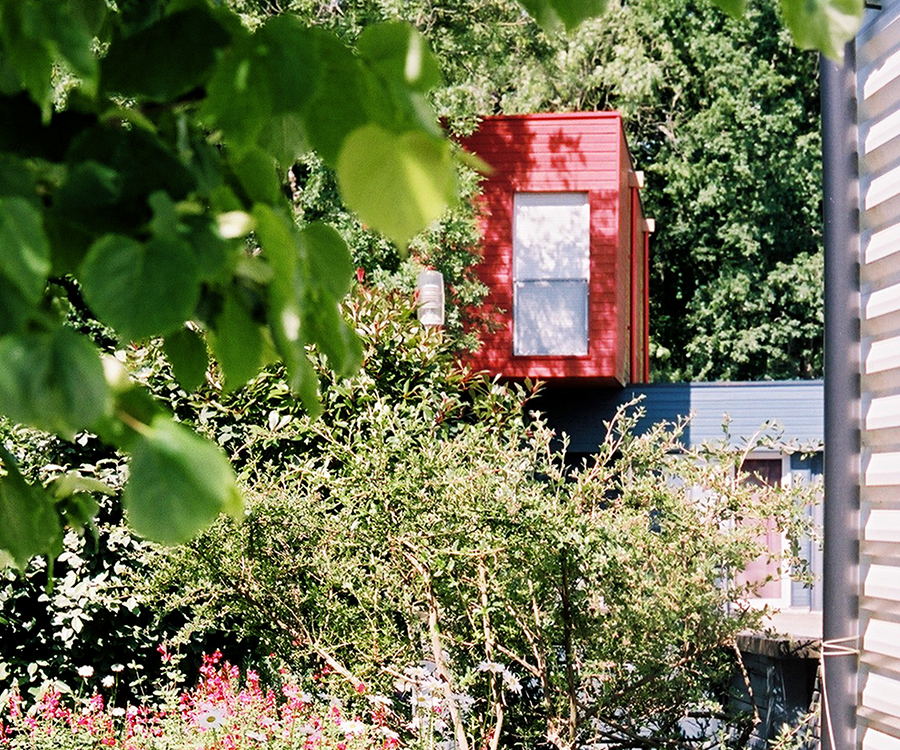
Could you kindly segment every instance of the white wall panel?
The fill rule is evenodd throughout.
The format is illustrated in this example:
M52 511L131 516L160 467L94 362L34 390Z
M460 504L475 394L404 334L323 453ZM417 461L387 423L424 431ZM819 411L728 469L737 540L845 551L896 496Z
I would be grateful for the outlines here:
M883 11L867 13L866 23L857 40L857 79L859 155L860 235L861 433L861 598L860 689L858 704L859 745L864 750L900 750L900 541L900 1L886 0Z
M864 736L862 744L862 750L900 750L900 739L873 729L869 729Z

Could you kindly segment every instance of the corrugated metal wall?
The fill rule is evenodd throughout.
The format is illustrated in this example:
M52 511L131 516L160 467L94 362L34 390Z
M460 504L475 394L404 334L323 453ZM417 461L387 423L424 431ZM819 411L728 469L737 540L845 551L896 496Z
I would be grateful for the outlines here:
M860 492L861 512L860 579L860 655L858 711L858 745L865 750L900 750L900 0L887 0L880 11L869 11L864 28L857 40L857 80L860 214L861 422Z

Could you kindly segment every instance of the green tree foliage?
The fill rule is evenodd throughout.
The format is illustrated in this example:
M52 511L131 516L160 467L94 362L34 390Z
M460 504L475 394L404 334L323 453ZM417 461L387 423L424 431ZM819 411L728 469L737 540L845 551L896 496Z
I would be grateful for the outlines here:
M633 14L634 32L668 40L664 43L646 47L625 65L626 76L647 69L653 89L629 100L637 127L633 141L638 160L645 162L650 187L644 194L648 214L658 217L658 231L652 240L651 315L656 370L661 376L676 379L779 379L822 377L821 182L817 59L812 55L792 51L771 10L759 4L737 23L715 15L697 3L686 16L683 7L662 3Z

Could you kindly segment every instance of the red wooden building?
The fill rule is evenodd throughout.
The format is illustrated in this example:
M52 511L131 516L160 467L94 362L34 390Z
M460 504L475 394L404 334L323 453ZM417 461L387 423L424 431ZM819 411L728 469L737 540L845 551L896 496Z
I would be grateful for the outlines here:
M480 199L484 254L478 273L489 289L485 304L495 323L495 330L484 333L482 350L472 358L472 365L510 379L539 378L552 383L610 385L646 382L648 378L647 246L653 222L644 219L639 194L643 175L634 171L622 128L621 116L616 111L487 117L463 145L493 166L493 173L483 181Z

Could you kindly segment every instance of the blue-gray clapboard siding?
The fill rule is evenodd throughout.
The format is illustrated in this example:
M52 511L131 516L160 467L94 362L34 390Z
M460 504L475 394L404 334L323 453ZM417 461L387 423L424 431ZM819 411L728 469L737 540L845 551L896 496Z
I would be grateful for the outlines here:
M813 481L823 473L822 448L824 433L824 385L822 381L765 381L730 383L673 383L637 385L622 389L578 389L548 388L530 407L545 414L550 426L559 434L566 433L570 437L569 453L582 454L594 452L606 433L604 422L610 420L619 407L638 399L646 414L638 423L637 430L641 432L660 422L673 423L693 414L682 441L691 447L722 440L726 434L722 426L728 419L728 443L734 445L743 445L767 423L777 424L780 438L790 456L790 471L796 481ZM821 587L810 588L796 581L791 586L791 605L821 610ZM821 549L806 539L803 552L817 575L822 569ZM821 504L809 511L821 527ZM797 447L805 452L793 452Z
M752 437L766 422L775 422L781 428L784 442L797 442L804 447L821 446L824 434L823 381L765 381L760 382L710 383L667 383L638 385L620 389L547 389L531 406L544 414L552 428L570 437L569 451L577 453L589 453L596 450L605 433L604 423L614 415L617 408L639 397L646 414L638 424L638 432L660 422L673 422L693 414L693 418L683 440L689 447L722 440L725 435L722 424L729 418L729 443L737 445Z

